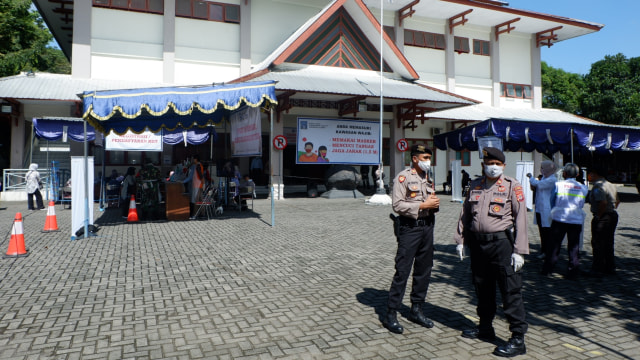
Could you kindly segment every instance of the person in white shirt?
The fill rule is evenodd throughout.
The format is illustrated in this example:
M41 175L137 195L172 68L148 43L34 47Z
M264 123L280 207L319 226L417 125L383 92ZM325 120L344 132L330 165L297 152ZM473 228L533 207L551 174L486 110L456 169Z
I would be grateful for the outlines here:
M563 177L565 180L557 182L551 200L553 206L550 213L552 218L551 231L551 240L541 274L547 276L551 274L557 261L564 237L567 236L568 242L568 247L569 263L566 278L571 279L577 278L579 271L579 242L585 216L583 209L588 191L587 186L576 181L576 177L579 173L580 169L576 164L568 163L563 169Z
M538 226L540 237L540 241L541 245L539 258L543 258L547 255L550 238L551 216L550 217L551 205L550 201L557 179L555 175L558 166L551 160L546 160L541 163L541 169L542 177L540 180L533 178L531 173L527 174L532 188L535 192L535 200L536 222Z

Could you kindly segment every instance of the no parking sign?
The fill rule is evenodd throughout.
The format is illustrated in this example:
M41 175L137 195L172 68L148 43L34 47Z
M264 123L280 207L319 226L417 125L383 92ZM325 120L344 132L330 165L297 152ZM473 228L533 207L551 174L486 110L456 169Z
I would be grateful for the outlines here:
M280 150L284 150L286 148L287 144L287 138L282 135L278 135L274 137L273 141L273 145L276 149Z
M407 151L409 147L406 139L401 139L397 141L396 145L397 149L401 152L403 152Z

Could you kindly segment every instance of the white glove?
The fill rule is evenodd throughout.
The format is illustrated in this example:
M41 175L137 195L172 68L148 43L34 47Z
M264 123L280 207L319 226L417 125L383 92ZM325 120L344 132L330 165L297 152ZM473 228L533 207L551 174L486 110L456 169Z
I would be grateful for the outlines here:
M513 253L511 257L511 265L513 265L514 269L515 272L519 271L523 266L524 264L524 259L520 254L514 253Z
M464 246L463 244L459 244L456 246L456 250L459 256L461 261L463 260L464 256Z

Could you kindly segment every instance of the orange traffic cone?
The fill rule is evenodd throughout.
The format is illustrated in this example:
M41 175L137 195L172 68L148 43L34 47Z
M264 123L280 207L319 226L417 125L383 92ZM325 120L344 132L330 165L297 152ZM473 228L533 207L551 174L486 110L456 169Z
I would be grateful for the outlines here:
M128 222L137 222L138 220L138 216L136 208L135 196L132 193L130 201L129 210L129 211L127 219Z
M55 208L54 201L50 200L47 211L47 214L44 228L43 232L47 232L58 231L57 219L55 213Z
M15 217L11 232L11 236L8 249L6 254L3 258L16 257L25 257L29 255L29 254L25 248L23 229L22 217L21 213L17 212Z

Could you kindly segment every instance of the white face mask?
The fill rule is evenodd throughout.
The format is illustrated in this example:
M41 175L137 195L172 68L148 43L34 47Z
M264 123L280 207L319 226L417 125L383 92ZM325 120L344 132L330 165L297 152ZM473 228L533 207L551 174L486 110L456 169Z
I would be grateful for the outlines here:
M425 161L419 161L418 166L419 164L420 169L424 171L425 172L429 172L431 165L430 159Z
M484 167L484 171L486 175L490 178L496 178L502 175L503 171L503 167L499 165L485 165Z

